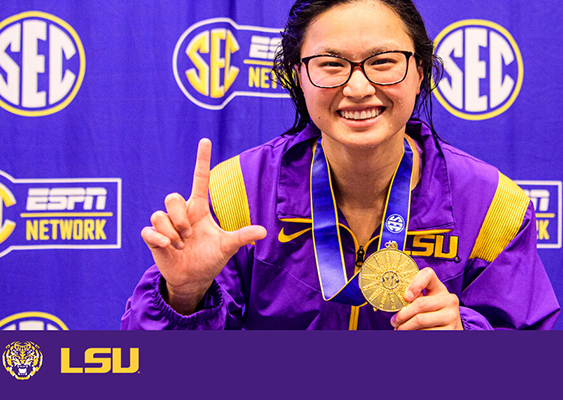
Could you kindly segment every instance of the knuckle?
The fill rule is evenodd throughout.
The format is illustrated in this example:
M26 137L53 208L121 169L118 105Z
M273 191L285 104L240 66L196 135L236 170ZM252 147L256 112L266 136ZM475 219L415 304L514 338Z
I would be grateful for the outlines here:
M423 312L427 311L428 303L427 299L424 297L419 297L421 298L417 298L413 303L414 307L416 312Z
M459 305L459 299L455 294L451 294L451 293L447 295L448 305L454 307L458 307Z
M425 315L423 314L417 314L417 315L413 317L413 322L418 326L425 326L426 321L427 319Z

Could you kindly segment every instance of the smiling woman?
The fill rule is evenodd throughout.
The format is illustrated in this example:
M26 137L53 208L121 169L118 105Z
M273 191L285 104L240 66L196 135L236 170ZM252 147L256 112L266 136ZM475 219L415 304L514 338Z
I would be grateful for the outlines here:
M560 309L535 247L535 220L533 206L525 194L498 170L440 141L431 124L430 79L441 74L421 17L410 0L297 1L291 9L274 68L280 82L288 90L297 108L294 127L277 139L224 162L210 171L211 143L205 139L200 142L191 195L187 202L177 193L165 199L166 211L156 211L142 234L157 264L147 271L129 301L121 323L124 329L493 329L548 329L554 326ZM426 109L429 123L413 118Z

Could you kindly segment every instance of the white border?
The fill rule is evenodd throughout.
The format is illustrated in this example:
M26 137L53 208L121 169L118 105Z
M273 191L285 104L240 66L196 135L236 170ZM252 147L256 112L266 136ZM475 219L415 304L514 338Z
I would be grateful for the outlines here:
M14 184L23 183L63 183L92 182L117 183L118 192L117 213L117 243L108 245L37 245L23 245L11 246L0 253L0 258L8 254L13 250L36 250L59 249L121 249L121 231L122 227L121 223L122 201L122 182L121 178L72 178L50 179L16 179L3 171L0 170L0 175L4 177Z
M563 184L562 181L554 181L532 180L515 180L514 182L518 185L540 185L555 186L559 189L557 190L558 196L558 230L557 234L558 236L556 244L538 244L537 247L540 248L553 249L557 249L562 248L562 239L563 235L562 224L562 198L563 200L562 192L562 188Z
M176 82L184 94L189 99L195 104L205 109L212 110L222 110L231 100L237 96L239 96L273 98L290 98L289 94L285 93L267 93L240 91L235 91L225 99L223 103L219 105L208 105L196 99L190 94L181 81L177 68L177 60L180 47L186 37L194 30L202 26L218 22L225 22L230 24L237 30L248 30L271 33L281 33L281 29L267 28L245 25L239 25L229 18L213 18L200 21L191 26L182 34L175 47L172 61L173 71Z

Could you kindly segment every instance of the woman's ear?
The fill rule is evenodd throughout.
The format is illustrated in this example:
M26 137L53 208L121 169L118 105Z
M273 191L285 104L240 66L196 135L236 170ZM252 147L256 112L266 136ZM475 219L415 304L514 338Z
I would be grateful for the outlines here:
M299 83L300 88L303 89L301 85L301 72L299 66L300 65L294 65L294 69L296 78L298 83Z
M424 79L424 71L421 65L420 65L417 67L417 71L419 75L419 80L417 92L417 95L419 95L421 90L421 86Z

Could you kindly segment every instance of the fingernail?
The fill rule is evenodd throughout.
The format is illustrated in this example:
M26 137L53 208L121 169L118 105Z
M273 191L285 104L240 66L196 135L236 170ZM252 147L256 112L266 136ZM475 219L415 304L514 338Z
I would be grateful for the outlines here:
M407 290L405 294L405 300L410 301L411 301L412 298L413 300L414 295L412 291L408 290Z
M395 327L396 327L396 315L397 314L393 315L390 321L392 326Z
M186 245L182 242L184 241L179 241L181 242L176 243L175 248L179 250L182 250L185 246Z

